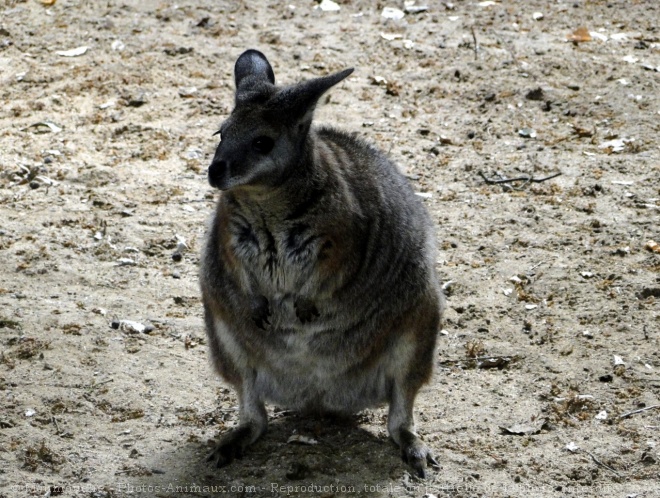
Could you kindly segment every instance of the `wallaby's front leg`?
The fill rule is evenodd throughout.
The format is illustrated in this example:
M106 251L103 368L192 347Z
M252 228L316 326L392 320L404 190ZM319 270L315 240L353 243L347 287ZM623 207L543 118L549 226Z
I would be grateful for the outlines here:
M236 458L241 458L246 448L257 440L267 430L267 416L264 403L258 396L254 385L256 373L252 371L243 379L239 392L239 425L222 436L217 445L207 460L215 462L217 467L221 467L230 463Z
M425 478L427 464L436 467L440 467L429 448L424 444L415 432L414 424L413 407L416 391L405 390L401 382L395 380L390 401L388 417L388 430L391 437L400 446L402 459L412 467L420 478Z

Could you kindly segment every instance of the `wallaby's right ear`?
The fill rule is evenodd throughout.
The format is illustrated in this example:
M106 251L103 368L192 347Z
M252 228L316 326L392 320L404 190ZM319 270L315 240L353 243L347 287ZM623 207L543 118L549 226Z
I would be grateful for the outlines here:
M244 52L236 61L234 71L237 97L244 92L250 92L257 85L261 83L269 83L274 86L275 80L273 69L264 54L254 49L251 49Z

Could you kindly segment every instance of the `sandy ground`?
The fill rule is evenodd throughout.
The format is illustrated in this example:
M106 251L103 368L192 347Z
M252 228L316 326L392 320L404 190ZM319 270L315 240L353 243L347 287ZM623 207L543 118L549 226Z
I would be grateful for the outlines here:
M404 7L397 3L342 1L338 12L319 10L315 2L160 1L21 1L3 0L0 15L0 497L47 496L83 497L296 496L660 497L660 255L651 242L660 243L660 8L654 0L475 2L428 2L428 10L396 19L382 17L383 7ZM208 363L197 280L200 247L216 195L204 175L217 141L212 135L233 105L233 62L245 48L260 48L270 59L282 84L354 66L355 74L333 90L317 112L317 121L354 131L389 152L422 195L437 225L438 269L447 288L449 306L441 335L434 378L417 402L419 432L443 465L423 482L412 477L386 434L384 409L365 412L348 421L309 419L270 406L270 432L240 461L218 471L204 462L210 441L237 422L235 394L216 378ZM129 319L149 327L140 333L112 322ZM287 444L293 433L315 439L316 445ZM488 182L523 177L534 181Z

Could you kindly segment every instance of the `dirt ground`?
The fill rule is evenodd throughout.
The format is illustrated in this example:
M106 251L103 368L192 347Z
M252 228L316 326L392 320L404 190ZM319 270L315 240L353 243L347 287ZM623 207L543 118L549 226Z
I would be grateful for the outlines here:
M3 0L0 15L0 496L124 497L260 496L660 497L660 248L660 177L660 8L654 0L460 1L429 1L427 10L391 19L382 16L383 7L405 7L397 2L341 1L339 11L323 10L312 0L286 2ZM389 152L409 177L437 222L438 266L449 304L438 348L436 373L416 402L419 432L443 465L423 482L412 477L387 436L385 409L372 410L345 421L306 418L270 406L271 429L242 460L218 471L204 461L211 441L237 421L236 395L213 374L207 358L197 275L205 226L217 196L204 177L217 141L213 135L233 104L233 62L247 48L259 48L269 57L281 84L354 66L356 73L334 89L317 112L317 121L354 131ZM314 439L313 445L287 443L292 434ZM147 326L141 333L125 323L123 319ZM534 180L492 183L523 176Z

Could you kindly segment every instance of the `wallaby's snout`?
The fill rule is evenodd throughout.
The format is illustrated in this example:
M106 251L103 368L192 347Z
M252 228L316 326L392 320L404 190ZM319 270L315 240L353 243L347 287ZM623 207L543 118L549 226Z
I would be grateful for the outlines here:
M223 128L222 137L208 170L208 178L210 185L221 190L226 190L244 185L269 185L275 182L282 175L287 159L282 150L286 145L286 141L281 138L281 133L274 127L269 126L259 118L240 116L238 120L239 124L230 124L231 118Z
M229 168L229 163L221 155L219 158L217 153L208 169L208 181L211 186L220 190L226 190L228 186Z
M220 132L221 139L208 170L208 178L210 185L221 190L226 190L246 184L268 184L281 173L282 165L286 162L281 150L281 130L265 121L261 113L250 109L246 110L235 109L231 116L223 125Z

